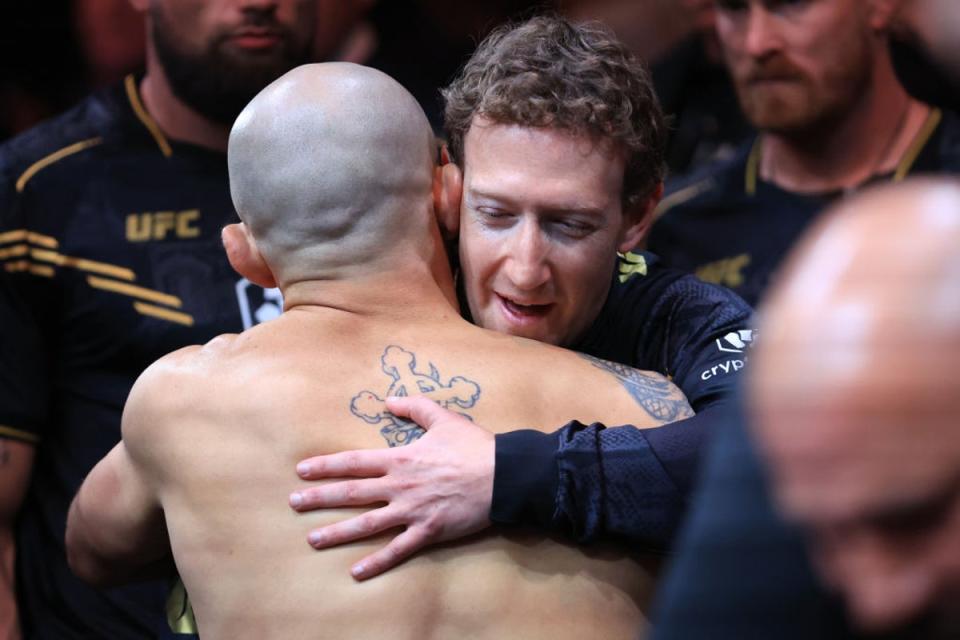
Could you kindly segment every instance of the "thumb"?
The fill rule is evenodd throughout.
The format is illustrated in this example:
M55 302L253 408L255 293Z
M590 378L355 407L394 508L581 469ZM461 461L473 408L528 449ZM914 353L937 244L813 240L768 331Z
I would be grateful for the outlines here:
M385 402L389 411L398 417L407 418L415 422L423 429L428 430L438 422L445 419L456 419L460 416L441 407L435 402L424 396L415 396L411 397L388 397Z

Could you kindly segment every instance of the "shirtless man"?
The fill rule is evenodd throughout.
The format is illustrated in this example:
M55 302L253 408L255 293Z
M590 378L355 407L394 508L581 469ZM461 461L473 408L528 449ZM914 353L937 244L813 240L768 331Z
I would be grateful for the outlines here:
M546 430L572 417L651 426L691 415L683 395L663 377L608 364L540 343L497 334L472 326L456 313L454 289L435 214L457 215L448 195L450 170L434 168L435 147L427 120L413 98L393 80L374 70L343 63L299 67L268 87L240 115L231 134L228 157L233 198L243 223L225 228L224 240L232 265L254 283L282 288L286 313L271 323L170 354L150 367L136 383L124 411L123 440L89 475L71 507L67 538L71 566L82 578L102 584L132 578L171 548L192 601L202 637L517 637L532 638L633 637L642 626L652 584L651 565L615 547L595 547L587 553L539 534L484 535L422 554L380 580L357 586L346 568L384 543L384 535L317 554L304 540L307 530L357 512L376 499L351 495L355 508L297 514L285 505L293 463L317 452L402 445L421 436L419 428L384 411L387 396L424 395L495 430L538 424ZM424 399L412 406L414 413L440 409Z

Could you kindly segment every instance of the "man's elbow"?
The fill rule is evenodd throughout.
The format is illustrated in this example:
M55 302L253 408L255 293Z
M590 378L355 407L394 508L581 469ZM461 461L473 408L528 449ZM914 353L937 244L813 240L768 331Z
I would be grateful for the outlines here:
M103 530L95 527L85 518L75 499L69 510L65 538L67 562L72 572L83 581L97 587L115 586L124 582L122 564L105 552L108 547L98 532Z
M97 587L113 586L117 582L114 572L110 570L110 565L96 549L84 532L71 513L66 530L65 542L67 561L72 572L83 581Z

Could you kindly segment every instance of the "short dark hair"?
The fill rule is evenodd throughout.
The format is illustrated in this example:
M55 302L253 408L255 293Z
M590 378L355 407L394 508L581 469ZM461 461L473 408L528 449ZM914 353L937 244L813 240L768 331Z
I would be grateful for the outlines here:
M665 169L666 124L648 72L642 62L619 41L607 27L595 22L575 25L558 16L541 15L519 24L504 25L491 32L480 44L457 78L442 92L445 100L445 130L454 159L462 163L464 139L475 117L481 116L496 123L559 128L575 134L611 140L626 152L623 194L624 203L644 201L663 180Z

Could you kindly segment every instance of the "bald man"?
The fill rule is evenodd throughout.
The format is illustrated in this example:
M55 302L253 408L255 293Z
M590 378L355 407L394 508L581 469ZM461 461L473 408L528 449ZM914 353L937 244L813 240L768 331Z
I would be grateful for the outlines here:
M71 507L67 539L72 568L83 578L102 584L129 578L164 555L168 542L192 601L201 637L410 637L632 638L645 624L644 612L652 583L650 564L615 547L594 547L587 553L536 534L484 535L422 554L381 579L357 585L346 569L384 543L384 536L318 553L305 542L306 532L377 502L376 496L351 495L353 509L297 514L286 505L294 462L314 453L404 445L422 435L418 426L386 411L386 398L420 394L495 429L538 424L548 428L573 417L653 426L691 414L683 395L663 377L583 357L548 345L487 332L461 320L435 213L457 215L456 203L448 197L450 172L433 167L434 143L428 122L414 99L394 81L375 70L346 64L300 66L268 87L242 112L231 133L228 153L232 195L243 224L225 228L224 241L233 267L254 283L282 288L286 311L275 321L171 354L151 366L136 383L124 411L123 440L89 475ZM423 399L388 402L395 411L425 419L438 405Z
M761 309L763 339L752 356L749 388L720 426L706 461L703 482L677 549L673 568L661 586L654 640L828 639L878 637L862 629L891 633L882 638L960 638L960 500L960 387L956 375L960 346L960 186L956 181L918 181L885 188L846 200L815 227L789 263L774 294Z
M922 181L901 187L881 189L845 203L807 241L785 274L785 281L766 305L762 326L764 347L757 350L749 378L756 435L770 463L775 497L787 516L812 532L814 561L825 580L842 594L855 620L870 630L886 630L925 614L936 620L933 628L960 634L960 381L957 377L960 340L960 183Z

